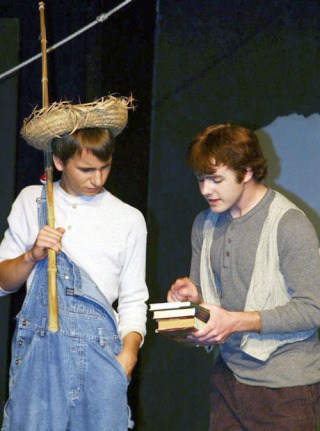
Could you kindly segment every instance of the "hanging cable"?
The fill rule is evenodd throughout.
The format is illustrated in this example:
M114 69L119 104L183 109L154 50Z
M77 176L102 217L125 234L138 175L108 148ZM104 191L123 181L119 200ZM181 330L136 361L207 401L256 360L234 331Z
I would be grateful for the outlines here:
M91 28L97 24L105 21L112 15L117 12L133 0L126 0L108 12L97 16L95 20L64 39L55 44L50 47L48 47L46 52L48 53L54 50L78 36ZM25 61L5 72L0 75L0 80L26 66L36 60L41 58L41 53L36 55Z

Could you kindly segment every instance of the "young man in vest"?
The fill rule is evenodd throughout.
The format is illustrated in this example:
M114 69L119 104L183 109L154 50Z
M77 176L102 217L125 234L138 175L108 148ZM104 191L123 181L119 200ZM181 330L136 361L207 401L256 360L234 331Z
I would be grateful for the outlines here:
M4 412L3 431L66 431L111 430L126 431L132 425L127 404L127 386L145 333L147 289L145 278L146 226L142 214L136 209L122 202L104 188L111 168L115 137L121 132L127 123L127 100L111 97L91 104L83 105L62 104L35 115L24 125L23 134L27 141L38 148L52 147L55 167L61 174L61 180L53 184L56 228L48 227L46 219L46 194L43 186L29 186L21 192L14 204L8 220L9 226L0 247L0 293L4 295L18 289L27 280L27 295L17 319L16 331L13 339L9 399ZM59 323L59 332L48 332L48 298L47 249L56 250ZM117 299L117 314L112 307Z
M250 129L234 124L224 124L208 127L196 136L188 149L187 160L197 176L200 191L210 207L195 218L192 233L192 259L190 277L178 278L168 292L168 301L188 300L203 304L210 309L211 316L207 325L189 338L198 346L209 346L220 345L220 353L214 366L211 378L211 399L210 430L268 430L307 431L316 430L320 419L320 347L317 330L320 326L320 263L318 239L312 226L301 210L283 196L261 183L267 172L266 160L262 153L256 136ZM301 172L292 174L304 175L301 167Z

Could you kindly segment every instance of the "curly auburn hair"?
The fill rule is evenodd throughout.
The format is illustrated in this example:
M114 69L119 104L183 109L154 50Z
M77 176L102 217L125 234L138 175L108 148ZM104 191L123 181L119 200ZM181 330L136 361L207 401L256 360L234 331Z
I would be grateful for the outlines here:
M189 145L186 157L188 165L198 174L205 174L214 173L216 169L219 165L224 165L233 170L236 174L237 181L242 182L247 169L250 168L253 172L253 177L256 182L260 182L266 175L267 171L267 161L263 154L257 137L251 129L237 124L225 123L226 124L213 125L206 128L196 135Z

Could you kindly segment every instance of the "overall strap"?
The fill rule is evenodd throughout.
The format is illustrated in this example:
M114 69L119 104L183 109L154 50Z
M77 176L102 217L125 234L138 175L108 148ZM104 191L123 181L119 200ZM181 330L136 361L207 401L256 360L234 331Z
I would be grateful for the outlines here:
M40 198L37 199L38 207L38 221L39 229L40 229L45 225L47 224L47 205L46 188L47 187L43 186L41 191L41 195Z

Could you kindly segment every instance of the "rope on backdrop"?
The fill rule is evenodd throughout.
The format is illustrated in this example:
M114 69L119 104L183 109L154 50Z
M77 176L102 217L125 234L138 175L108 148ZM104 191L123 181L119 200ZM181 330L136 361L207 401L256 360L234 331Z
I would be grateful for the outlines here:
M48 53L56 49L66 43L75 38L84 32L88 30L97 24L105 21L112 15L117 12L133 0L126 0L117 6L106 13L104 13L96 17L96 19L84 27L62 40L48 48L46 52ZM0 75L0 80L13 73L26 66L37 59L41 58L42 54L40 53L36 55L5 72Z

